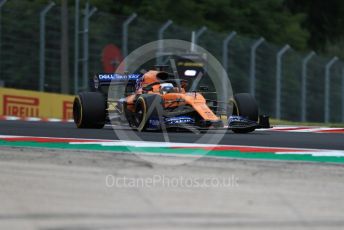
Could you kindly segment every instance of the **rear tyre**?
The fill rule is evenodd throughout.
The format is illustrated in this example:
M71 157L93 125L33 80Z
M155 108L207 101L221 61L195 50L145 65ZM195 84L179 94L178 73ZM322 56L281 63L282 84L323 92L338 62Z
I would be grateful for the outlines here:
M155 118L159 119L162 115L163 110L162 105L162 99L160 95L152 94L144 94L140 96L139 96L136 101L135 107L134 124L138 131L142 132L143 131L147 130L149 123L150 118Z
M73 114L74 122L78 128L87 128L98 129L103 128L105 124L106 114L106 102L103 95L98 92L82 92L77 95L74 100L73 107Z
M233 115L241 116L246 118L252 121L258 122L258 106L256 101L254 97L251 95L247 93L239 93L241 94L236 94L234 95L233 108ZM238 129L232 129L233 132L238 133L246 133L251 132L255 130L255 128L242 128Z

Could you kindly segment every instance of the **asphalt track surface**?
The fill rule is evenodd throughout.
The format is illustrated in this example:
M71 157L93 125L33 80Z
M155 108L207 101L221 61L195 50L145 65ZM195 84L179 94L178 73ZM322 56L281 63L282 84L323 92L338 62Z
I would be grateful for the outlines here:
M179 159L174 156L148 156L153 160L145 160L134 154L108 152L9 147L0 147L0 229L23 230L65 230L160 229L265 229L294 229L344 229L344 165L330 164L274 161L203 158L185 164L173 165L168 163ZM343 149L343 134L325 134L268 132L264 131L243 135L227 133L220 143L224 144ZM57 123L0 121L0 135L50 136L117 139L111 128L100 130L80 130L68 123ZM208 186L201 188L185 182L206 182L212 180L219 182L226 178L231 180L230 186ZM191 142L196 138L194 133L170 133L171 141L180 142ZM115 184L107 184L105 179L109 177L134 179L138 184L125 183ZM147 140L159 141L163 139L161 133L148 132L141 135ZM155 164L154 158L158 158L167 164ZM152 186L149 180L159 177Z
M227 131L226 135L221 135L221 137L217 144L230 145L266 146L273 147L285 147L304 148L325 149L344 150L344 134L312 133L304 133L269 131L258 131L247 134L235 134L231 131ZM12 135L35 136L58 137L85 138L118 140L118 138L112 127L106 127L103 129L77 129L73 123L66 123L15 121L0 121L0 135ZM168 135L170 142L193 143L199 140L201 134L195 134L191 132L169 132ZM142 133L136 132L134 133L139 136L139 138L145 141L165 141L164 136L159 132L146 132ZM216 135L216 130L212 132Z
M0 198L1 202L0 217L0 229L23 230L66 230L161 229L265 229L286 229L290 230L299 229L344 229L344 203L343 190L344 167L337 165L259 161L232 160L228 159L209 159L203 158L192 163L175 166L152 164L134 155L105 152L77 151L0 147ZM185 181L195 181L220 180L233 177L239 179L231 187L211 186L202 188L190 186L190 182L182 183L180 177ZM118 178L138 179L137 186L121 182L119 186L104 182L109 175ZM168 178L164 183L160 180L153 186L149 184L142 184L141 180L151 179L157 176ZM159 160L170 161L174 158L160 156ZM177 183L171 181L177 179Z

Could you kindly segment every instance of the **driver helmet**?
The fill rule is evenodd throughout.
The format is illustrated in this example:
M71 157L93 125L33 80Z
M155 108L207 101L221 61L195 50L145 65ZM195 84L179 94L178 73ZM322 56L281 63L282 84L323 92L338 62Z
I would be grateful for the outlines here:
M160 86L160 91L163 95L164 94L168 93L173 92L174 87L172 83L161 83Z

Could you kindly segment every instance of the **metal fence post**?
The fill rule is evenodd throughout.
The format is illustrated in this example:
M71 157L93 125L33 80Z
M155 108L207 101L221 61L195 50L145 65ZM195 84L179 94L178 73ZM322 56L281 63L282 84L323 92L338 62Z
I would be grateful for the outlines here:
M223 42L222 53L222 64L224 68L225 71L227 71L229 77L228 62L228 46L230 41L236 36L237 32L236 31L232 31L234 32L229 33L227 37L225 38Z
M341 102L342 102L341 109L341 120L344 124L344 67L342 70L342 75L341 90L341 97L342 95Z
M329 99L330 95L330 70L331 68L335 63L338 59L339 58L335 56L326 64L325 69L325 94L324 92L325 102L324 118L324 122L327 123L329 122L330 118L330 103Z
M195 42L193 43L197 44L198 43L198 39L207 29L207 27L206 26L202 26L200 29L195 32L195 37L194 38Z
M169 26L173 24L173 21L171 20L169 20L161 26L158 32L158 49L157 60L157 64L161 64L161 57L162 53L164 50L163 37L164 32Z
M302 73L301 92L301 121L304 122L307 120L307 107L306 109L307 103L306 104L307 99L307 66L308 62L317 54L313 51L312 50L302 61Z
M83 55L84 53L83 62L83 87L85 90L88 89L89 82L88 81L88 70L89 50L89 20L92 15L98 10L96 9L98 8L94 7L90 10L89 9L89 4L87 1L85 8L85 13L83 25L84 24L83 30L84 28L83 35Z
M83 90L86 90L88 85L87 78L88 73L87 72L88 67L86 65L87 60L88 56L88 28L89 24L88 23L88 17L87 17L89 13L89 3L88 1L85 5L83 23L83 32L82 30L83 36L83 47L82 70L82 86Z
M2 43L1 39L2 41L1 37L2 39L1 28L2 30L1 26L2 10L3 5L8 1L6 0L2 0L0 3L0 77L1 75L1 69L2 65L1 64L1 53Z
M45 17L48 12L55 4L56 3L52 2L44 8L40 13L40 51L39 58L40 66L39 70L40 74L39 89L40 91L44 91L45 77Z
M256 51L259 46L265 41L265 38L261 37L253 44L251 48L250 63L250 93L254 96L255 96L256 82Z
M123 57L125 58L128 54L128 27L131 22L137 17L137 14L135 13L133 13L130 17L125 20L122 26L122 49Z
M190 50L191 52L195 52L195 33L197 32L193 31L191 33L191 45Z
M79 69L78 71L79 63L79 6L80 0L75 0L75 19L74 38L74 94L77 94L79 89Z
M290 46L287 44L277 53L276 58L276 106L275 104L276 110L276 119L281 119L281 92L282 86L281 82L282 78L282 58L285 53L290 49Z

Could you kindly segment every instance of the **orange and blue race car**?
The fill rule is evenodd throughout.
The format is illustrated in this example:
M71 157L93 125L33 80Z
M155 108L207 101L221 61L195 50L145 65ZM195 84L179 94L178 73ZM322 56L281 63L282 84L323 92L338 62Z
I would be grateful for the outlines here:
M221 114L218 109L219 107L215 100L205 98L206 87L200 87L202 89L189 91L188 85L188 81L182 78L178 78L173 74L163 71L158 68L157 70L150 70L143 74L96 74L93 81L93 92L81 92L75 98L73 106L73 110L74 122L78 128L103 128L106 123L115 123L126 124L139 131L156 130L165 130L196 129L200 130L217 129L230 129L235 132L240 133L244 133L251 132L258 128L269 128L269 118L266 116L258 116L258 107L256 101L250 94L244 93L236 94L228 102L232 107L232 114Z

